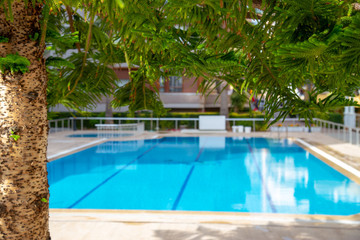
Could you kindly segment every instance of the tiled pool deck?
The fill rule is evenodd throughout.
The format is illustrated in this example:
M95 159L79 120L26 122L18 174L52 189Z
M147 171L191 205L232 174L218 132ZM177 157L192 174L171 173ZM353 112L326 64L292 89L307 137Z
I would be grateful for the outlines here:
M273 214L225 213L201 212L142 211L110 210L50 210L50 229L53 240L95 240L99 239L116 240L196 240L231 240L254 239L258 240L267 239L291 240L306 239L347 240L360 239L360 213L355 215L343 217L337 216ZM289 133L287 137L292 138L299 138L360 171L360 147L344 143L325 135L318 133ZM74 132L60 132L49 135L48 156L50 161L60 157L100 143L104 140L89 138L67 138L66 136ZM122 138L123 140L136 139L147 139L165 136L199 136L195 133L187 134L176 132L163 132L159 133L147 132L139 136ZM275 137L279 137L278 133L258 132L247 134L232 133L207 133L208 136L222 136ZM360 179L346 172L342 171L356 182L360 183ZM328 161L323 157L319 156L324 161L336 168L335 164ZM280 137L286 137L286 133L281 133Z

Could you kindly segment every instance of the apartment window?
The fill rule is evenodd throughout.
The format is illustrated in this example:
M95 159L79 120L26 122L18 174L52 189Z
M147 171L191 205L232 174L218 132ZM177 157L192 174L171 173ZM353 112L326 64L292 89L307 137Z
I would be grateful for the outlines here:
M165 80L162 76L160 79L160 85L159 92L165 92Z
M165 78L161 77L159 81L159 92L182 92L183 90L183 82L182 77L176 76L170 76L168 79L168 81L165 80Z
M169 77L169 92L182 92L183 88L183 82L182 77L176 76L173 76Z
M125 85L129 82L129 79L120 79L116 82L119 88L120 87L121 87Z

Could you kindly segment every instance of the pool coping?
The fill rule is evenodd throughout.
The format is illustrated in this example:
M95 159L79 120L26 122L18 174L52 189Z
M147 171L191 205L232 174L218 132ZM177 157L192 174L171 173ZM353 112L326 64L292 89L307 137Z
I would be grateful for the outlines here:
M333 156L303 140L299 138L295 138L297 139L294 139L298 144L301 147L305 150L309 152L316 157L328 165L358 184L360 184L360 171L351 166L343 161Z
M339 215L297 214L267 213L230 212L189 211L151 210L114 210L92 209L50 209L50 219L53 221L84 221L107 222L143 223L166 223L213 224L230 224L234 225L243 224L256 224L291 225L295 224L300 225L319 225L323 224L344 225L360 227L360 214L344 216Z
M48 162L50 162L59 158L75 153L97 145L108 141L108 139L104 138L103 139L99 139L91 142L89 143L84 144L80 146L76 147L60 152L59 153L48 156L47 155Z

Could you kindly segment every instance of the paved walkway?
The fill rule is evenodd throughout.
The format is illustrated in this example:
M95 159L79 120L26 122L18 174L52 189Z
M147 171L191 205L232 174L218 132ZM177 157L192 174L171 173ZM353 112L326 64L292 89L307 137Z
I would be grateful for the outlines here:
M260 216L262 215L254 216L243 214L213 214L203 215L195 213L167 213L169 214L150 212L115 212L110 211L102 213L96 212L80 213L75 211L71 213L51 212L50 225L52 239L57 240L79 239L94 240L106 239L109 240L253 240L267 240L271 239L282 240L316 240L320 239L329 240L359 240L360 232L359 224L341 224L334 222L321 223L321 221L314 223L305 221L290 217L272 217L268 215Z
M320 239L333 240L360 240L360 214L347 217L339 217L299 215L264 214L193 212L132 211L92 210L50 210L50 229L53 240L95 240L99 239L114 240L231 240L253 239L260 240L266 239L293 240L303 239L310 240ZM360 148L356 146L342 143L337 140L319 133L288 133L288 135L268 132L257 132L246 135L237 133L213 134L206 134L210 136L214 135L235 136L279 137L300 138L337 158L359 170L360 170ZM49 135L48 157L50 161L57 158L82 149L93 145L99 144L102 140L91 138L65 138L70 132L64 132ZM140 136L127 138L127 140L134 139L154 138L164 136L193 136L199 134L182 134L178 132L168 132L164 133L145 133Z

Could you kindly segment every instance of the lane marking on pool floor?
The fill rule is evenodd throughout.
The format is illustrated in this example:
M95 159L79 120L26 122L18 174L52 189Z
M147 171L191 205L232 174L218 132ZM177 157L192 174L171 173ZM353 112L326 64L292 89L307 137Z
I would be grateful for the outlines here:
M264 190L268 201L270 206L273 213L275 213L278 211L273 203L270 195L266 185L265 182L265 180L261 171L258 163L252 148L248 140L246 139L245 139L248 145L249 150L252 158L254 162L258 172L262 185L262 186Z
M81 202L91 194L114 177L124 170L126 168L133 163L138 160L146 154L152 150L161 143L165 139L159 139L158 143L157 143L141 154L129 162L127 164L117 171L100 183L91 190L84 195L79 199L68 207L68 209L71 209Z
M297 141L314 152L324 157L331 162L349 172L359 178L360 178L360 171L347 164L340 160L323 151L312 145L306 142L301 139L297 138L296 141Z
M53 160L53 159L63 155L65 155L69 153L74 152L83 148L89 147L89 146L98 144L99 143L105 142L107 140L106 138L102 138L102 139L94 141L91 142L77 147L66 150L56 154L51 155L46 158L49 160Z
M175 201L174 202L172 209L172 210L176 210L183 194L186 187L189 181L195 167L195 165L193 165L190 170L181 188ZM201 147L199 152L194 162L194 163L198 161L200 157L204 150L204 146L202 147Z

